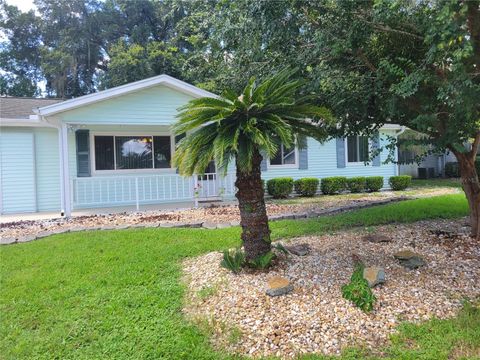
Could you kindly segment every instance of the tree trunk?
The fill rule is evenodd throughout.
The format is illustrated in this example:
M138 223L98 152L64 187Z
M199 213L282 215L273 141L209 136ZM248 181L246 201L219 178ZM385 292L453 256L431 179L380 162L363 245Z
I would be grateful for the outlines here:
M459 166L463 189L467 198L470 210L471 236L480 239L480 184L475 165L475 157L467 154L459 153L455 153Z
M237 165L236 174L237 178L235 184L238 190L236 194L239 204L242 232L241 237L244 246L247 262L267 253L271 250L270 230L268 224L268 220L264 198L264 190L262 186L261 177L260 165L262 158L258 150L255 150L253 155L251 172L247 173L241 171L237 160Z

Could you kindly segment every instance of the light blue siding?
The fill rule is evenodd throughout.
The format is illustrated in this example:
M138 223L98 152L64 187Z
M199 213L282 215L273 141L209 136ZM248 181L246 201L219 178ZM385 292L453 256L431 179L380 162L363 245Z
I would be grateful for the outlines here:
M160 85L133 93L123 95L118 97L92 104L81 108L75 109L56 115L60 120L73 123L94 124L112 124L116 125L127 124L158 125L166 125L174 123L178 108L194 98L190 96L165 86Z
M60 203L60 164L59 153L58 130L47 128L35 128L34 132L35 140L35 150L37 194L37 205L38 211L59 211L61 206Z
M267 171L262 172L262 178L267 180L273 178L287 176L296 179L304 177L315 177L320 178L334 176L344 176L348 177L361 176L384 176L384 187L388 187L388 177L395 175L395 164L391 163L378 166L359 164L350 164L347 162L344 168L337 168L337 145L336 140L331 140L323 144L321 144L312 138L308 138L308 169L301 170L297 168L273 168L269 166ZM385 148L380 155L380 160L383 162L388 157L388 152ZM382 146L386 145L386 132L382 132L380 139ZM393 136L393 133L388 134Z
M0 177L1 187L2 213L32 212L36 211L35 178L34 137L32 132L25 129L2 129L0 136Z

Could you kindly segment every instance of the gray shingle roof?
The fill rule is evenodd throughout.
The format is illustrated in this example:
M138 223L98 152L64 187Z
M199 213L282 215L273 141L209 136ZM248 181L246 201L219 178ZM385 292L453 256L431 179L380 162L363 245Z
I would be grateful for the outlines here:
M33 109L36 108L51 105L63 101L62 99L44 99L38 98L16 97L0 97L0 118L7 119L28 119L30 115L34 115Z

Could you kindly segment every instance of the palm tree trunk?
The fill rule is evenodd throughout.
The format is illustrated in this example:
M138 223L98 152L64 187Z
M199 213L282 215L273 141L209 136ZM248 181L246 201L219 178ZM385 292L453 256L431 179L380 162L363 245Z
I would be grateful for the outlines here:
M271 248L270 230L268 224L268 220L264 198L264 190L262 186L260 165L262 160L262 157L257 148L253 155L251 172L247 173L240 171L240 167L237 163L236 177L237 176L235 184L238 190L236 194L239 204L242 232L241 237L244 247L247 261L252 260L269 252Z

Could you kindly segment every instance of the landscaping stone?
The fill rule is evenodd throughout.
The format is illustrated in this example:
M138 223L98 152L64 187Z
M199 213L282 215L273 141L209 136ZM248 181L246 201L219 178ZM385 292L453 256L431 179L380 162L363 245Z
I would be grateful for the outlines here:
M159 227L164 228L172 228L176 225L175 224L170 222L166 222L164 223L160 223Z
M426 265L426 263L422 256L410 250L403 250L394 254L394 257L399 261L401 265L411 270L416 269L425 265Z
M363 237L363 240L366 241L374 243L382 243L391 242L391 238L388 236L384 234L378 233L371 233L373 234L368 234Z
M220 229L228 228L232 226L230 223L223 222L225 223L221 223L217 224L217 228Z
M28 242L36 240L37 237L34 235L29 235L19 238L17 242L21 243Z
M294 217L294 219L298 219L307 218L307 214L305 213L298 213L300 214L295 214Z
M385 282L385 272L384 268L374 266L376 267L368 267L364 268L363 275L364 279L366 279L370 287L373 287L379 284L381 284Z
M233 220L229 222L231 223L230 224L233 226L240 226L240 221L238 220Z
M54 233L50 231L41 231L43 232L39 232L36 236L36 239L39 239L53 235L54 235Z
M284 295L292 291L293 291L293 285L290 284L289 280L283 277L279 276L274 276L268 280L266 294L273 297L278 296Z
M217 224L212 222L203 222L202 225L203 228L208 229L215 229L217 228Z
M310 251L310 246L307 244L296 244L298 245L284 246L290 253L291 253L298 256L306 256Z
M0 239L0 245L6 245L15 243L17 240L16 238L12 238L4 237L2 236Z

